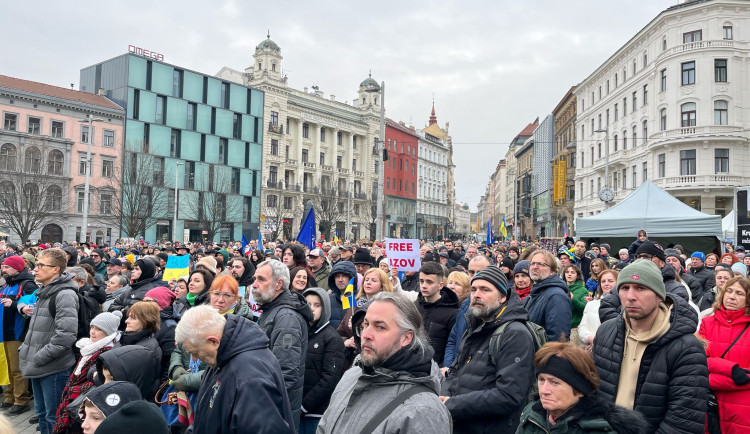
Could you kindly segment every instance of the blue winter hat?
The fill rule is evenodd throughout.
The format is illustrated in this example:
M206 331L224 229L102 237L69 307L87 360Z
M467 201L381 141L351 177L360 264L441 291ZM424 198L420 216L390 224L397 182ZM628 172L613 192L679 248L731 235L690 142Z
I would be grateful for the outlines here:
M691 258L697 258L701 260L701 262L705 262L706 256L703 252L695 251L691 256Z

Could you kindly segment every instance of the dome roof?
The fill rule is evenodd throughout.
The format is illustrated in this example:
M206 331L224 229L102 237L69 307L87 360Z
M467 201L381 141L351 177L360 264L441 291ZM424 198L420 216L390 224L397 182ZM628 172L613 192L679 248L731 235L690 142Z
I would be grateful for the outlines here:
M269 49L273 51L280 52L280 48L275 42L270 39L270 32L267 36L267 39L262 41L261 43L257 45L256 50L258 50Z
M371 76L371 72L368 77L363 81L361 82L360 87L361 88L370 88L374 90L380 90L380 86Z

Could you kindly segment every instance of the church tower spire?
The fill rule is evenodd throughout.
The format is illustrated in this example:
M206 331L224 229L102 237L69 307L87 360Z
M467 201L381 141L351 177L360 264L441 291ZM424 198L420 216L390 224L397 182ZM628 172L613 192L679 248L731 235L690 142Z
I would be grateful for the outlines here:
M430 118L429 119L429 125L432 125L437 123L437 120L435 111L434 98L433 100L432 109Z

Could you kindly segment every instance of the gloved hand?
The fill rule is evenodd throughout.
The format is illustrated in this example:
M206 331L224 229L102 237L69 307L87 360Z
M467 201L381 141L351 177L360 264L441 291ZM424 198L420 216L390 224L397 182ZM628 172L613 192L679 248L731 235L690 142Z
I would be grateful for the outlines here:
M172 385L176 390L181 391L185 391L186 387L186 385L187 375L182 375L177 379L172 381Z
M178 366L173 370L170 378L174 381L176 381L181 378L188 374L188 371L181 366Z
M731 377L735 384L740 385L744 385L750 382L750 375L748 375L748 370L743 369L738 365L734 365L731 372Z

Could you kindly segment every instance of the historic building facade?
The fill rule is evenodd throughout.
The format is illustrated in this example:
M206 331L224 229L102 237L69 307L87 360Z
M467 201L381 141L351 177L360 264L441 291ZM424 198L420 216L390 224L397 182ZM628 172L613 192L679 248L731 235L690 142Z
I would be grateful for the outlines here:
M575 217L586 217L600 212L606 207L599 194L606 187L614 191L613 205L648 179L688 205L707 213L725 215L733 208L733 187L750 184L747 172L750 107L750 4L736 0L686 2L670 7L658 15L574 89L577 106L576 122L578 131L575 183ZM608 159L609 179L604 179Z
M419 132L417 204L417 237L421 239L441 239L448 236L453 212L453 205L449 204L449 181L453 180L448 178L453 166L450 162L450 144L448 132L438 126L433 105L428 127Z
M373 230L376 217L371 206L376 197L379 168L377 154L373 152L375 141L380 135L381 88L372 77L366 78L359 86L357 99L350 104L337 101L334 95L327 97L316 86L299 90L290 88L282 68L281 48L268 37L255 48L252 64L242 71L224 67L216 74L219 78L259 89L265 92L263 154L261 205L266 236L293 240L300 227L306 202L314 202L320 234L328 240L337 234L341 238L375 238Z
M575 198L575 181L576 141L576 98L573 92L576 86L572 86L551 113L555 120L554 157L552 161L552 197L550 205L551 218L553 223L553 236L560 237L573 234L573 206Z
M99 216L112 212L113 202L118 200L119 192L109 183L122 163L124 109L103 96L0 75L0 110L3 122L0 132L0 230L7 233L11 241L22 242L17 231L24 226L31 231L26 236L34 242L40 239L44 242L83 241L87 239L98 244L110 243L119 236L119 226L99 220ZM90 174L87 229L83 228L86 167ZM91 138L91 159L87 159L88 143ZM90 132L88 118L93 119Z
M416 234L416 220L419 140L420 136L413 127L407 127L404 123L386 119L386 149L388 149L388 160L384 162L385 181L384 192L386 202L385 225L385 236L397 238L414 238Z

